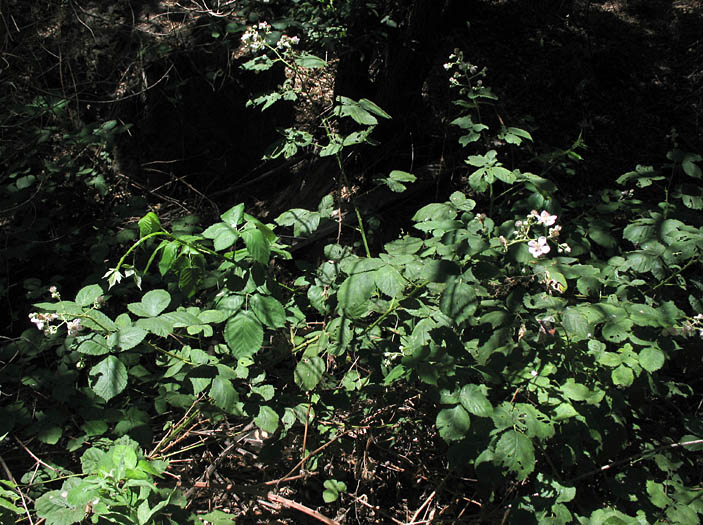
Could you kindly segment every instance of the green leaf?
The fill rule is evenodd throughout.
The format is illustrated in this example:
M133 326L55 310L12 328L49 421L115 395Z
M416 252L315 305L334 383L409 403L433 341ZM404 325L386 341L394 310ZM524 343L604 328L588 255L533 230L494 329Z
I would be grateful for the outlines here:
M562 324L570 337L577 341L585 339L591 338L594 327L593 323L590 321L585 312L577 307L568 307L564 312L562 319Z
M207 523L211 525L233 525L235 522L235 516L218 510L213 511L206 514L197 515L201 521L201 523Z
M132 349L143 341L147 334L147 332L143 329L135 326L120 329L118 332L115 332L109 336L108 343L110 347L118 346L122 351Z
M652 480L646 480L646 490L652 504L659 508L664 509L673 502L666 493L666 489L663 485Z
M55 425L43 426L37 434L37 438L42 442L50 445L54 445L58 442L61 437L63 433L62 427Z
M249 357L253 355L260 349L263 342L263 328L261 324L251 311L240 312L235 316L229 319L225 327L224 336L228 346L236 358Z
M249 254L253 259L264 265L268 264L270 253L270 246L263 233L257 228L251 228L242 232L242 238Z
M474 287L458 279L451 279L440 296L440 310L454 321L454 323L459 324L466 320L476 311L478 304Z
M215 223L203 232L203 236L213 240L213 244L215 251L220 251L231 247L239 238L239 233L228 225L223 223Z
M135 326L143 329L151 333L160 337L165 337L169 335L173 332L173 324L167 320L160 317L156 317L154 318L144 318L136 320Z
M531 440L521 433L514 430L509 430L501 436L495 448L495 457L499 462L518 475L518 479L523 480L534 470L535 464L534 450Z
M238 395L232 384L231 380L219 375L213 378L209 394L217 407L228 413L231 413L233 408L239 399Z
M314 55L303 53L295 57L295 63L300 66L306 68L323 68L328 65L326 61Z
M294 381L303 391L312 391L321 379L326 370L325 362L320 356L312 356L310 357L303 357L297 365L294 372Z
M155 213L150 212L140 219L138 223L140 232L140 239L152 233L157 232L163 230L158 217Z
M122 444L116 444L112 451L112 461L113 465L127 469L134 469L137 465L138 459L135 450L130 446Z
M644 369L651 373L662 368L665 362L665 355L659 348L653 347L644 347L639 354L639 363Z
M623 364L614 369L611 373L611 377L614 384L620 386L631 386L634 379L634 375L632 369L628 367Z
M266 296L259 294L255 294L250 299L250 305L251 309L264 326L271 328L280 328L286 325L286 316L285 311L282 305L278 300L271 296Z
M359 105L368 111L382 118L391 119L391 116L369 99L363 98L359 100Z
M490 417L493 413L493 408L485 394L485 386L481 386L474 384L470 384L462 387L459 400L462 406L470 413L480 417Z
M436 418L436 423L440 436L447 442L463 439L470 427L470 416L460 404L452 408L441 409Z
M86 513L84 507L77 507L69 504L64 496L66 491L55 490L46 493L37 499L35 506L37 516L46 520L45 525L70 525L82 521Z
M171 301L171 296L166 290L162 290L152 290L146 293L142 298L141 302L137 303L131 303L127 305L128 310L134 314L143 317L154 317L160 314L163 310L167 308Z
M352 274L342 284L339 289L337 294L339 306L342 312L353 319L362 317L370 311L369 300L375 290L375 271L371 271Z
M326 480L323 485L324 489L323 494L323 499L326 503L330 503L337 500L340 494L347 491L346 483L332 479L330 480Z
M240 203L231 208L226 212L220 216L223 222L229 227L235 230L239 225L244 215L244 211L245 207L244 203Z
M170 270L178 255L178 253L181 247L181 244L174 240L167 243L162 250L161 258L158 267L160 273L163 277Z
M619 343L627 339L630 333L633 323L628 319L624 318L618 320L606 322L602 328L602 335L607 340L614 343Z
M435 221L440 220L451 220L455 218L457 214L457 210L451 205L444 203L432 203L422 207L422 208L413 215L412 220L418 223L431 220Z
M104 292L100 286L95 284L84 287L80 290L76 296L75 303L81 306L90 306L94 304L96 300L102 296Z
M279 424L279 416L270 406L260 406L258 414L254 419L254 423L262 430L271 434L275 433Z
M110 355L91 369L90 373L91 383L91 387L95 394L108 401L123 391L127 384L127 370L123 362L115 356Z
M95 356L108 354L110 352L106 339L98 334L92 334L89 339L84 340L78 347L77 351L83 354L90 355L95 355Z
M378 269L375 273L375 283L379 290L386 295L393 298L402 295L405 288L408 283L402 276L399 271L389 264Z

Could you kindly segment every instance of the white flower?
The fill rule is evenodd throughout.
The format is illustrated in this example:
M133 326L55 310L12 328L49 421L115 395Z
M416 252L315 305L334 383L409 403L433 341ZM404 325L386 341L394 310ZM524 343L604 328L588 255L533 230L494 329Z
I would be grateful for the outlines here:
M551 238L555 238L559 236L561 229L562 229L560 225L557 225L552 228L549 228L549 237Z
M538 216L535 210L533 213L536 217L539 224L543 224L546 226L551 226L556 223L557 215L551 215L544 209Z
M536 377L538 374L539 373L535 370L533 370L530 372L533 377Z
M67 325L68 334L69 336L73 336L75 335L83 329L83 327L81 324L81 320L77 318L73 320L68 322Z
M548 253L550 250L546 237L542 236L536 240L532 240L528 242L529 252L536 258L537 258L544 254Z

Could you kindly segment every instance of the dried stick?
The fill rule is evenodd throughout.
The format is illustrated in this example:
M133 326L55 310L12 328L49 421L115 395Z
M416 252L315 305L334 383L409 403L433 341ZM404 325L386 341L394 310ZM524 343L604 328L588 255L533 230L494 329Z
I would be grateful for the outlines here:
M297 510L327 525L340 525L338 521L330 519L318 512L306 506L289 499L279 496L271 492L267 493L267 499L272 502L283 506L289 508Z

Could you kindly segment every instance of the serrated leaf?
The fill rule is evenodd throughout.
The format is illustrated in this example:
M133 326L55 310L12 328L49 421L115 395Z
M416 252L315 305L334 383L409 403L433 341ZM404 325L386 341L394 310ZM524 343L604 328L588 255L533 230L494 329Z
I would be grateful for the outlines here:
M232 229L236 229L239 225L244 215L244 211L245 207L244 203L239 203L231 208L226 212L220 216L223 222Z
M431 203L424 206L413 215L412 220L416 222L422 222L432 220L451 220L455 218L457 214L457 210L451 205L444 203Z
M224 336L228 346L236 358L249 357L253 355L260 349L263 342L263 328L261 324L251 311L240 312L235 316L229 319L225 327Z
M662 368L665 362L665 355L659 348L651 347L644 347L639 354L639 363L644 369L651 373Z
M112 354L96 365L90 370L91 388L95 394L108 401L123 391L127 384L127 370L123 362Z
M258 262L264 265L268 263L270 255L270 246L263 233L257 228L251 228L242 232L241 236L244 242L248 252L251 257Z
M321 379L326 370L325 362L320 356L311 356L309 357L303 357L297 365L294 372L294 381L303 391L312 391Z
M135 326L131 327L122 328L118 331L110 335L108 339L108 342L111 347L118 346L123 351L128 350L133 348L142 342L148 333L143 329Z
M154 212L150 212L140 219L138 223L140 232L140 238L142 238L149 234L163 230L158 217Z
M633 323L628 319L618 319L620 320L608 321L602 328L602 334L605 339L614 343L618 343L627 339L630 333Z
M399 271L389 264L378 269L375 273L375 284L381 292L390 297L397 297L402 294L407 284L407 282L402 276Z
M54 445L58 442L61 437L63 433L62 427L55 425L48 425L41 428L37 434L37 438L42 442L50 445Z
M279 424L279 416L270 406L260 406L258 414L254 419L254 423L262 430L271 434L275 433Z
M211 525L233 525L235 522L235 516L218 510L215 510L206 514L202 514L198 516L202 523L206 522Z
M110 352L107 342L104 337L94 333L90 338L85 340L78 346L77 351L83 354L97 356L106 354Z
M535 466L534 449L531 440L521 433L514 430L509 430L501 436L495 448L495 457L499 462L518 475L518 479L523 480L533 471Z
M466 320L476 311L478 304L474 287L458 279L453 279L448 282L446 287L440 297L440 310L454 321L454 323L459 324Z
M441 409L436 418L436 425L440 435L445 442L449 442L463 439L470 427L470 417L466 410L460 404L452 408Z
M160 314L170 304L171 298L170 294L165 290L151 290L144 295L139 303L131 303L127 305L129 311L141 317L154 317Z
M167 243L162 250L161 257L158 267L160 274L163 276L172 268L173 264L177 258L179 251L181 247L181 244L174 240Z
M81 306L89 306L93 305L96 300L103 295L104 292L100 286L96 284L92 284L83 288L78 292L76 296L75 303Z
M270 328L280 328L286 325L286 316L285 311L282 305L278 300L271 296L267 296L256 294L250 298L250 305L251 309L262 324Z
M165 337L169 335L173 332L173 324L167 320L160 317L156 317L154 318L144 318L136 320L135 326L143 329L151 333L160 337Z
M459 398L461 405L470 413L480 417L490 417L493 413L493 407L488 399L479 385L474 384L470 384L462 387Z
M217 407L230 414L238 399L239 401L238 395L230 380L220 375L218 375L212 379L212 383L209 394Z
M359 105L368 111L376 115L387 119L391 119L392 117L371 100L365 98L359 99Z
M585 312L577 307L569 307L564 312L562 319L562 323L564 328L570 337L577 341L592 337L592 333L594 329L593 323L590 321Z
M45 525L70 525L82 521L86 513L84 508L70 505L62 494L64 491L55 490L46 493L37 499L35 505L37 516L46 520Z
M347 277L340 287L337 293L339 307L343 313L353 319L362 317L370 311L369 301L375 290L375 271L369 271L354 274Z

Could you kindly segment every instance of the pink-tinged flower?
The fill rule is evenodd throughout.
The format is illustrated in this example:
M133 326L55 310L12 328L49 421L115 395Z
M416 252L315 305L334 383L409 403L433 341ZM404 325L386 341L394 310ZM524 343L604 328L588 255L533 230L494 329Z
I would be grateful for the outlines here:
M550 226L554 225L558 216L549 214L545 209L541 213L537 214L537 212L533 210L533 214L537 218L537 222L546 226Z
M80 319L77 318L73 320L68 322L67 323L67 327L68 335L70 336L74 336L83 329L83 327Z
M541 255L546 254L550 251L550 246L548 245L547 238L542 236L536 240L532 240L528 242L529 251L535 258L539 258Z

